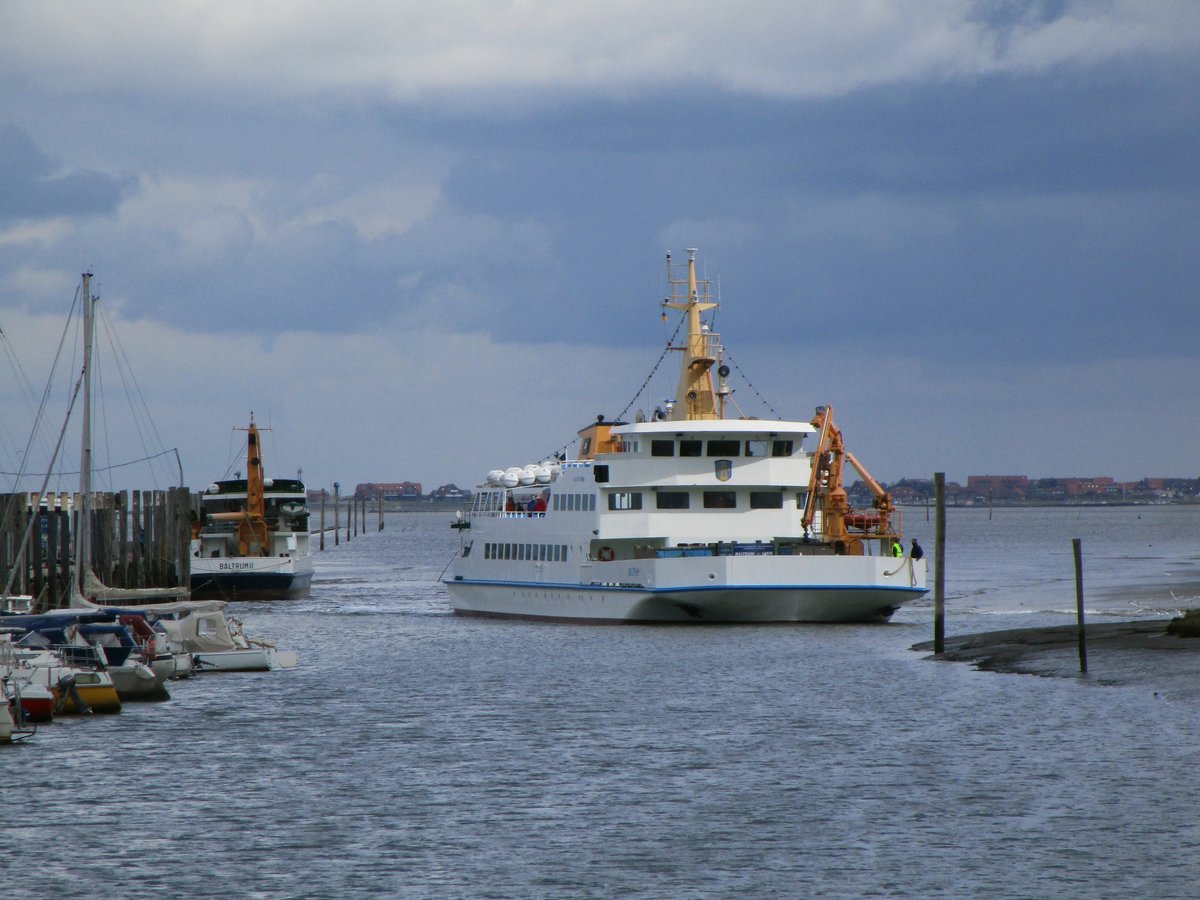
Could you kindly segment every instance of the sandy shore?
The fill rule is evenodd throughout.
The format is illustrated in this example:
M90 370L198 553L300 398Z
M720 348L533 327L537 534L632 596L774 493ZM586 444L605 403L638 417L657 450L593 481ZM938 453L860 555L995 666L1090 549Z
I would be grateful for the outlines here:
M1159 694L1200 701L1200 637L1181 637L1168 633L1169 619L1156 619L1085 625L1088 678L1102 683L1144 685ZM981 670L1061 677L1076 677L1080 674L1076 625L1017 629L946 637L944 654L930 659L971 663ZM914 650L933 653L933 641L912 645Z

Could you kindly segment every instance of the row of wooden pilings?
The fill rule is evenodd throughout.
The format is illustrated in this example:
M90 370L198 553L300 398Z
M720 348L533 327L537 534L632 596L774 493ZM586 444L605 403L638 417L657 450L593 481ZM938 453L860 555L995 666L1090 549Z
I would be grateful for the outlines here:
M194 516L192 495L186 488L92 494L91 518L91 568L103 584L119 588L174 587L187 586L190 576L190 537ZM0 592L12 578L11 593L33 595L37 611L69 606L73 567L74 541L81 504L78 494L54 492L43 495L21 493L0 495Z
M325 550L326 533L332 531L334 546L339 546L341 539L340 508L341 500L338 486L336 482L333 498L333 523L331 527L326 526L326 507L329 493L322 488L319 512L319 523L315 533L319 534L319 550ZM346 517L345 540L350 541L354 535L365 534L367 530L368 502L365 498L349 497L346 500ZM382 494L377 501L377 531L384 531L384 508Z

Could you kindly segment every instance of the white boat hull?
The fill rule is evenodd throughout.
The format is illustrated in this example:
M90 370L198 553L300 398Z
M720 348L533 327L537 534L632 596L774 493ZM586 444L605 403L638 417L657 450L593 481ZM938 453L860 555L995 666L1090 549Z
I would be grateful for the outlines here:
M211 558L196 557L191 560L191 590L195 597L211 596L230 601L252 601L301 598L308 595L313 575L313 564L311 556L293 556L289 557L233 557Z
M296 667L299 658L294 651L283 651L272 648L252 647L253 648L208 652L192 652L196 672L226 672L265 671Z
M587 565L587 583L486 581L457 578L446 582L456 614L593 622L689 622L696 623L865 622L886 620L898 607L925 594L925 562L871 557L779 557L722 557L670 560L631 560Z
M208 652L192 652L196 672L265 671L272 669L269 650L261 648L244 649Z

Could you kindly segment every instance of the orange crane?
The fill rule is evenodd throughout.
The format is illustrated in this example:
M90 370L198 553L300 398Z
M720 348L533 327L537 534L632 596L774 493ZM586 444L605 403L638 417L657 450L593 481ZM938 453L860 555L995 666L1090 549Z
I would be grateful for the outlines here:
M268 555L270 548L268 524L265 519L264 476L258 431L251 413L247 439L247 454L246 505L241 511L209 513L206 517L208 521L227 521L237 523L238 555L244 557ZM197 537L203 522L198 521L193 524L193 538Z
M893 531L893 513L898 513L890 495L845 447L840 429L834 423L832 406L819 406L811 423L819 432L802 524L806 533L813 525L818 502L822 513L821 537L848 555L863 555L863 539L877 539L881 541L881 550L886 553L892 541L901 539L898 525ZM850 508L843 482L843 469L847 461L858 474L873 496L873 511L855 511Z

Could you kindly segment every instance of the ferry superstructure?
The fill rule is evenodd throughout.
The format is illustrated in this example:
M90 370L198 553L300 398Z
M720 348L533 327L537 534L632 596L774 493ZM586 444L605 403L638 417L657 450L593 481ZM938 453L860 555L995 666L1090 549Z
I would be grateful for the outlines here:
M252 416L247 431L247 478L214 482L200 497L199 517L193 528L190 584L193 595L228 600L268 600L297 598L308 594L313 574L306 490L300 479L265 479L259 433Z
M926 594L926 560L891 554L901 539L900 516L889 496L844 447L830 406L819 407L811 422L725 417L728 368L723 363L719 337L703 323L703 313L716 307L707 282L696 278L695 250L688 251L686 280L667 276L673 292L663 307L683 313L687 325L678 386L674 401L633 423L597 420L579 431L578 457L492 471L476 490L471 510L456 521L463 544L445 579L456 614L573 621L671 623L860 622L886 620L897 607ZM871 510L851 511L842 482L843 465L855 467L875 495Z

